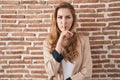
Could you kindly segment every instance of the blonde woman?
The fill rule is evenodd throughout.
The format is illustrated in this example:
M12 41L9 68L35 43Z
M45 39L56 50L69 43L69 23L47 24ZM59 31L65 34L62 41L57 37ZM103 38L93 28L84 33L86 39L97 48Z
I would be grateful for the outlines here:
M48 37L44 42L44 56L45 68L48 75L48 80L90 80L90 78L92 75L92 67L91 52L90 48L89 41L88 37L81 35L75 31L76 26L75 25L76 21L76 17L74 8L70 3L66 2L62 2L56 7L54 12L53 17L51 29L50 35L49 33Z

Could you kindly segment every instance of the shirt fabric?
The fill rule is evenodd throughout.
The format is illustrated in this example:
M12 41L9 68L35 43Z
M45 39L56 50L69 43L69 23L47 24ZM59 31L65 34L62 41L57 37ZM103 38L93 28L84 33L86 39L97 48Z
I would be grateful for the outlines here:
M73 75L72 74L75 64L74 66L74 63L69 62L71 61L66 60L66 62L63 58L62 63L63 70L64 80L65 80Z

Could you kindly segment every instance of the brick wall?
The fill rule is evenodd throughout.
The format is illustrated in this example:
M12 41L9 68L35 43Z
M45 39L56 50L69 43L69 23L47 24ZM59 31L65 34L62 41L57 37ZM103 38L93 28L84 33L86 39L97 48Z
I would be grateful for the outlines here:
M30 80L28 79L43 80L47 80L47 75L44 68L43 53L43 41L46 37L49 31L50 27L52 14L53 10L56 5L56 4L60 2L59 0L54 1L50 0L0 0L0 79L4 80L17 80L17 79L21 80L25 79ZM77 31L89 36L90 40L91 48L92 52L93 68L93 80L105 80L120 79L120 26L120 0L65 0L73 4L74 6L77 14Z

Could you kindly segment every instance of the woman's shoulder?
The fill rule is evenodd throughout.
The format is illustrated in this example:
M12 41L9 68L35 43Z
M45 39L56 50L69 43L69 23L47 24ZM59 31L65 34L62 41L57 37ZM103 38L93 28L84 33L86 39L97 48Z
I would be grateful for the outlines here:
M89 37L79 32L76 32L77 38L84 41L89 38Z

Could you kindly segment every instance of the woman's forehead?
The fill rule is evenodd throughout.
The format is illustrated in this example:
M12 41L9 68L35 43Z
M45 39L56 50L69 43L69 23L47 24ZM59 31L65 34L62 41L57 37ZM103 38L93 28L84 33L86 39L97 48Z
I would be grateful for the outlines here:
M57 15L72 15L70 9L68 8L60 8L57 13Z

